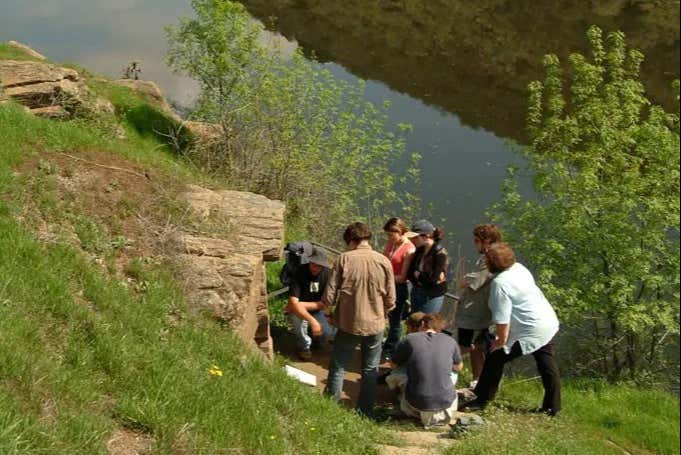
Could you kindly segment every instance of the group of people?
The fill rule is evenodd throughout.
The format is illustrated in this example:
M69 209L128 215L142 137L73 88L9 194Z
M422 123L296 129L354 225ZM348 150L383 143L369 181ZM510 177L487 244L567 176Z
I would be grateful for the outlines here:
M452 278L450 257L443 244L444 232L426 220L419 220L409 228L400 218L392 218L383 226L387 241L382 254L371 247L372 234L368 226L358 222L348 226L342 236L347 248L332 265L323 249L314 247L305 265L292 277L286 311L298 340L300 357L310 360L314 344L333 338L333 345L325 393L338 401L341 396L345 370L358 346L361 351L361 382L357 408L363 414L373 417L378 382L384 382L399 393L401 411L428 426L447 423L456 409L477 410L484 408L497 394L505 364L523 355L533 355L545 390L542 406L538 410L550 415L556 415L561 409L560 379L554 352L554 341L559 329L559 322L553 309L535 283L532 274L516 260L513 250L504 242L498 227L489 224L477 226L473 232L473 241L480 255L472 272L465 275L457 290L455 312L444 302ZM456 388L458 373L463 367L462 355L470 355L473 382L469 385L476 399L458 404ZM378 371L382 358L390 362L393 369L389 375L379 378ZM402 326L405 319L408 333L402 338Z

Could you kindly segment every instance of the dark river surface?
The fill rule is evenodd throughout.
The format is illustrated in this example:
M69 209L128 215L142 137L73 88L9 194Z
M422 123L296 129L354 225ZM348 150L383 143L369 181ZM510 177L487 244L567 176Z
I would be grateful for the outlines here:
M542 77L541 56L552 51L564 59L570 52L586 50L585 30L594 23L608 31L618 29L627 33L628 43L644 52L643 80L652 99L670 109L675 105L668 85L679 76L679 1L664 0L242 0L254 16L264 22L270 30L285 37L291 47L301 46L306 53L313 53L338 76L345 79L362 78L368 80L367 98L379 102L385 99L392 101L391 122L411 123L415 129L408 139L409 150L422 153L423 196L432 206L433 221L446 227L451 250L461 243L463 254L471 256L470 231L475 224L484 220L485 208L500 197L499 187L509 164L522 162L511 150L510 141L523 142L527 83ZM131 60L142 60L143 78L157 81L169 98L182 104L190 104L197 90L189 79L172 75L162 61L166 48L163 26L176 23L179 17L191 14L189 0L0 0L0 40L14 39L32 45L55 61L72 62L115 78Z

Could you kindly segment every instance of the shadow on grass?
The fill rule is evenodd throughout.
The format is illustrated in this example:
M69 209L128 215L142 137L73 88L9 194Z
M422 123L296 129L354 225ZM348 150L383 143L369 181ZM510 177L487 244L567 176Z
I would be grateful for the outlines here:
M181 122L171 117L165 113L147 104L141 104L127 110L125 114L125 118L129 123L141 136L152 137L156 139L178 154L183 154L191 147L195 140L194 135L186 128L182 126Z

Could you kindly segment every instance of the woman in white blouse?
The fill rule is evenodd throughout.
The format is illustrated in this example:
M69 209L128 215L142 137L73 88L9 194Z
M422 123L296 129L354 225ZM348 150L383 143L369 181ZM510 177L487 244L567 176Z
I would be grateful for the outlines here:
M492 352L486 359L480 379L474 391L477 398L464 407L470 410L481 409L496 396L502 376L505 364L519 357L531 354L535 359L545 392L541 411L552 416L556 415L561 409L560 376L554 353L554 340L559 328L559 323L555 312L541 291L537 286L531 273L521 264L516 262L515 255L510 246L504 243L494 243L485 254L489 272L497 274L491 285L489 305L492 313L492 320L496 327L496 340L492 346Z

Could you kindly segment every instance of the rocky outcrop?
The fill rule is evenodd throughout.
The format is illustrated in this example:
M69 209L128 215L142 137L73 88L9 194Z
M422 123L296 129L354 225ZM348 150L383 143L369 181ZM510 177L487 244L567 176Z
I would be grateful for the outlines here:
M178 269L184 277L185 288L189 296L189 300L196 308L210 311L214 316L226 322L228 326L246 342L256 346L270 358L274 353L270 334L266 284L265 261L278 261L282 254L284 227L284 204L255 194L235 191L213 191L196 186L190 186L189 190L183 197L195 217L202 221L217 220L225 225L221 231L227 233L223 238L179 234L171 240L173 249L177 254Z
M12 40L11 40L6 43L10 46L15 48L19 50L30 57L35 58L33 59L44 61L48 59L45 56L28 46L22 43Z
M54 118L63 118L72 116L79 112L87 111L92 112L113 112L113 106L108 101L93 97L89 90L80 77L77 71L44 62L5 60L0 60L0 91L4 96L17 102L27 107L36 115Z

